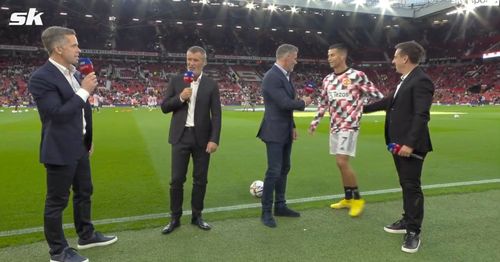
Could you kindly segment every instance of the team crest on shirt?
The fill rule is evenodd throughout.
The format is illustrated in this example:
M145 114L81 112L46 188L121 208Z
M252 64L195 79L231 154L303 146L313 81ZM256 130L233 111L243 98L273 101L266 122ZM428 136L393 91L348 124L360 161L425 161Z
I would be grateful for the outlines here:
M342 81L342 85L344 86L348 86L352 84L350 83L352 83L350 78L344 78Z

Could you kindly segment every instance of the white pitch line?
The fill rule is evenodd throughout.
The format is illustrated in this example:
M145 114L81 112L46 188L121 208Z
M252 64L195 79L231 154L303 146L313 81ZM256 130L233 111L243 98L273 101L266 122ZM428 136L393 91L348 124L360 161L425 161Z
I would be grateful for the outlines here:
M167 213L158 213L154 214L147 214L145 215L105 219L92 221L94 225L101 225L117 223L133 222L153 219L166 218L171 216ZM448 183L443 184L423 185L423 189L449 188L450 187L467 186L485 184L500 183L500 179L491 179L487 180L471 181ZM250 204L246 204L211 208L204 209L203 213L225 212L226 211L240 210L261 207L261 203L254 203ZM329 195L295 199L287 200L287 203L301 203L326 200L340 198L344 196L343 194L338 194L334 195ZM43 232L43 227L35 227L33 228L29 228L6 231L0 231L0 237L14 236L39 232ZM390 193L401 192L401 188L393 188L391 189L386 189L370 191L363 191L362 195L378 195ZM63 229L74 228L74 224L64 224ZM191 215L191 210L183 211L183 215Z

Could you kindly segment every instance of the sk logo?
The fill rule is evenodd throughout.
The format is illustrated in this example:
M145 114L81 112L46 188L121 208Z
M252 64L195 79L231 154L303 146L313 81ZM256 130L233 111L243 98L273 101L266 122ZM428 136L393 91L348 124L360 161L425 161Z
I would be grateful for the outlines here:
M15 25L13 26L22 25L33 25L33 23L36 25L43 25L42 18L41 20L41 15L43 15L43 11L37 14L37 12L36 8L30 8L28 12L16 12L11 14L10 18L9 25Z

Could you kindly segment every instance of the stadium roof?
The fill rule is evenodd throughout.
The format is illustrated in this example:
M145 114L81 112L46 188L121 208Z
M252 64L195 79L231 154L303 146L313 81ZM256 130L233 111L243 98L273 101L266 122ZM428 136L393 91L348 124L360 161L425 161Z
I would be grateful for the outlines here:
M458 1L454 0L436 1L438 0L255 0L254 3L265 5L288 6L299 8L309 8L326 10L363 13L382 15L387 15L412 18L417 18L445 10L456 6ZM209 3L211 1L201 1Z

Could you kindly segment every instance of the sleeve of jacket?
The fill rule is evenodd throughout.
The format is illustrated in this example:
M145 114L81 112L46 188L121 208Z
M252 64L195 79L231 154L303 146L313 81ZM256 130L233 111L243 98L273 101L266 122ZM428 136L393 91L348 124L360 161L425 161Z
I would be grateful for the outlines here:
M29 81L28 88L34 99L40 112L54 122L61 123L72 121L74 115L80 113L86 102L82 100L82 98L75 94L68 101L63 101L56 85L48 81L38 74L34 74Z
M166 89L164 99L161 104L161 108L162 112L166 114L177 110L181 108L186 102L186 101L182 102L180 99L180 91L178 94L176 91L176 86L182 83L180 83L178 78L172 78Z
M286 92L285 87L281 82L279 78L273 76L267 75L263 80L262 84L263 88L263 92L265 96L270 97L272 101L274 101L279 108L286 110L297 110L304 111L305 107L305 102L301 100L296 100L291 98Z
M389 95L385 97L380 100L370 104L364 105L363 109L363 113L369 113L378 111L385 110L388 108L389 104L390 103L393 96L393 93L390 93Z
M219 144L221 129L222 114L221 109L220 94L218 84L214 82L214 90L211 95L211 103L210 107L211 113L211 131L209 141L213 142L219 145Z
M430 119L430 110L432 103L434 91L434 86L432 82L429 78L423 78L417 82L412 91L413 99L413 116L410 131L408 132L408 136L405 142L405 144L411 147L415 148L418 142L420 135L424 133L424 129L425 130Z
M92 111L91 107L89 103L86 103L84 107L84 115L86 123L86 128L85 126L86 131L84 139L85 146L87 147L87 150L90 150L91 148L93 136L93 126L92 115Z

